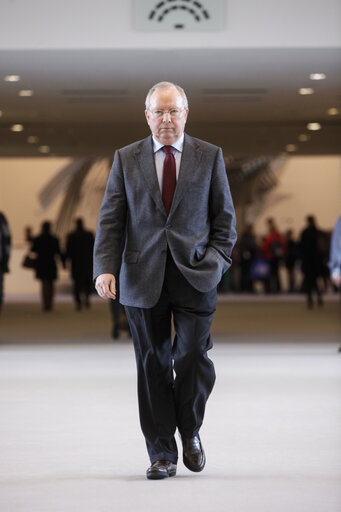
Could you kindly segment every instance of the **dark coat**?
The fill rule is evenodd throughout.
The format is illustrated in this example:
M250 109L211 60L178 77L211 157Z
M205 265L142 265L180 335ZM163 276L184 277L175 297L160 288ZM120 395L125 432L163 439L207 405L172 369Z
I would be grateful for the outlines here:
M11 237L8 223L4 214L0 212L0 273L4 273L9 271L8 264L10 255L11 241Z
M322 256L319 250L319 245L318 243L320 232L315 226L310 226L302 231L300 239L300 250L302 267L302 271L306 277L311 278L319 277L322 273Z
M36 253L37 257L36 278L40 279L44 279L55 280L57 277L57 268L55 258L57 254L61 259L61 254L59 246L59 242L57 238L49 233L44 233L32 239L32 252Z
M91 232L84 229L77 229L69 234L67 238L66 253L65 257L71 261L71 276L75 280L92 282L93 251L94 241L94 236Z

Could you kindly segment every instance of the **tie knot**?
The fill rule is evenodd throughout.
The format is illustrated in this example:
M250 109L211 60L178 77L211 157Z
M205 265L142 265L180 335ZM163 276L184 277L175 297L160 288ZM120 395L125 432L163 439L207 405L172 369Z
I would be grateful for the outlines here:
M162 148L163 150L166 154L167 155L172 154L172 146L170 145L164 145Z

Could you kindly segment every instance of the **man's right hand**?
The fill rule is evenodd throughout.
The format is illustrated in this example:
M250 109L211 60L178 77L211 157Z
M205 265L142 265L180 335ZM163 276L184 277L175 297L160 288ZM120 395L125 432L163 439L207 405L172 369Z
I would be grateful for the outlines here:
M113 274L101 274L96 278L95 287L97 292L101 298L116 299L116 283L115 278Z

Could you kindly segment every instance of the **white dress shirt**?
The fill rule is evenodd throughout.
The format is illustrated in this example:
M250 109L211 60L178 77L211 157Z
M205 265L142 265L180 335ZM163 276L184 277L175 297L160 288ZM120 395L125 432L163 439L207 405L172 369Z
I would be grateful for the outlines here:
M160 191L162 192L163 174L163 167L164 159L166 155L162 149L164 145L153 137L153 147L155 162L155 164ZM175 159L176 167L176 179L178 179L184 140L184 133L180 138L171 145L173 149L173 154Z

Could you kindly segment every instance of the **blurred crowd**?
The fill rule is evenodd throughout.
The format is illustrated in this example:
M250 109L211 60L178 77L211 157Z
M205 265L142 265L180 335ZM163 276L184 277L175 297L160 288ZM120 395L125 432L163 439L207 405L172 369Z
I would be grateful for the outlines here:
M59 240L51 231L51 223L47 221L43 222L40 234L33 236L31 228L26 228L25 237L30 244L30 248L23 261L23 266L30 268L35 272L35 276L41 283L41 296L42 310L46 312L53 309L55 290L55 282L58 276L58 259L61 266L69 270L73 285L73 295L75 307L77 311L90 308L90 296L94 292L93 277L93 258L94 234L85 228L82 218L78 218L75 222L75 229L67 235L63 251ZM130 333L123 308L117 300L110 300L110 310L113 322L112 331L112 337L116 339L120 337L120 332L124 330Z
M331 233L320 229L314 215L309 215L306 219L306 226L295 237L292 228L284 232L276 225L275 219L269 217L266 221L266 233L262 238L256 235L251 224L247 225L239 237L233 252L233 266L223 278L219 286L219 292L279 294L284 293L305 293L308 308L312 308L315 303L319 306L323 306L323 294L329 290L336 290L339 283L336 278L331 280L328 264L330 257ZM94 234L85 228L83 221L80 217L75 222L75 229L68 234L61 250L60 240L52 233L51 223L47 221L43 222L40 233L34 236L30 228L26 228L25 237L29 245L29 250L24 259L23 266L33 270L37 279L41 282L41 300L43 312L53 310L55 283L58 277L58 259L60 265L69 269L73 285L73 296L76 309L90 308L90 294L94 291L92 276ZM0 312L3 299L3 275L10 270L8 265L10 254L11 239L9 226L5 215L0 211ZM120 321L126 316L117 299L109 303L113 320L113 338L119 338L121 328L128 330L126 321ZM339 262L339 248L332 259ZM332 273L339 272L339 263L336 263ZM339 229L334 232L341 232L341 220ZM338 247L334 239L334 247Z
M42 308L45 312L53 309L54 289L54 283L58 276L57 259L65 269L68 261L69 261L70 272L73 283L73 293L76 309L79 310L90 307L90 295L92 291L92 269L94 237L93 233L85 229L83 224L83 220L79 218L76 222L75 230L69 233L66 239L65 250L61 251L59 239L51 232L51 223L47 221L43 222L40 234L33 236L31 228L26 228L25 236L30 245L29 253L24 258L23 266L30 268L35 271L35 277L41 281L41 290Z
M267 218L267 233L261 238L255 235L252 224L247 225L245 229L240 235L233 253L233 265L227 282L223 280L220 287L222 292L229 290L237 292L255 293L259 292L276 294L281 293L305 293L307 297L307 304L309 308L313 307L315 297L318 305L323 305L323 293L331 287L328 265L331 233L319 229L314 216L310 215L306 219L306 227L295 237L292 228L285 232L281 231L273 218Z

